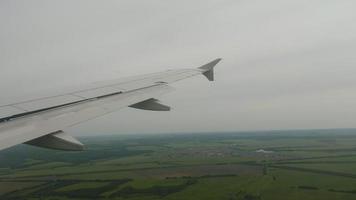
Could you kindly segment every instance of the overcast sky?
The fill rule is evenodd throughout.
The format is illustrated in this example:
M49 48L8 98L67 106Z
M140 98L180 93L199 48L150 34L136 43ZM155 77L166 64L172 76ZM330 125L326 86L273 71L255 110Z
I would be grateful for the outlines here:
M138 0L60 0L56 1L40 0L0 0L0 83L1 99L48 89L54 90L63 87L165 70L199 66L218 57L225 59L216 68L216 82L209 83L202 76L174 84L177 90L160 99L174 109L170 112L148 112L128 108L71 129L73 133L92 135L101 134L173 132L228 131L284 129L331 128L356 128L356 1L352 0L175 0L152 0L148 1Z

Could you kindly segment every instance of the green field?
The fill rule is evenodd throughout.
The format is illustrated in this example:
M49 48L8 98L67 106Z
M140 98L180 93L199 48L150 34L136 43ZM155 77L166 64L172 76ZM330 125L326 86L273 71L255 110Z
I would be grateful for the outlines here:
M278 200L329 200L352 200L356 199L356 130L319 130L218 133L174 134L88 137L79 139L87 145L87 150L80 152L67 152L48 150L25 145L21 145L0 152L0 199L51 199L55 200L74 199L113 199L146 200L160 199L167 200Z

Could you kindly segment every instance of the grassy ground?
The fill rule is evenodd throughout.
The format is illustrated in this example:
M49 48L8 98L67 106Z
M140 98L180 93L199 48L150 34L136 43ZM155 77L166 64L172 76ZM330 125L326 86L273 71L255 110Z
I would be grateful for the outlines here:
M341 130L309 131L299 131L244 133L186 134L176 135L127 136L123 137L116 136L95 138L82 138L83 143L88 144L88 150L83 152L66 152L46 150L22 145L0 152L0 199L108 199L151 200L155 199L174 200L202 199L207 200L271 200L286 199L295 200L356 199L356 130ZM256 152L262 149L266 151Z

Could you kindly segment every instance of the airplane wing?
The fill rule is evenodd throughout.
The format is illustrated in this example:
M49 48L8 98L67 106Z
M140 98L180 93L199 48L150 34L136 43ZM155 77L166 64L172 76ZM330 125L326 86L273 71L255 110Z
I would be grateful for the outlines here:
M170 70L163 72L140 76L122 80L118 80L94 86L79 89L71 92L31 99L24 99L19 102L0 105L0 150L6 149L15 145L23 143L46 148L72 151L84 149L84 145L73 137L66 133L64 129L104 115L118 110L125 107L130 107L138 109L157 111L167 111L171 108L160 103L157 98L173 89L169 84L181 80L197 75L202 74L212 82L214 79L214 67L222 59L217 59L209 63L198 68L192 69Z

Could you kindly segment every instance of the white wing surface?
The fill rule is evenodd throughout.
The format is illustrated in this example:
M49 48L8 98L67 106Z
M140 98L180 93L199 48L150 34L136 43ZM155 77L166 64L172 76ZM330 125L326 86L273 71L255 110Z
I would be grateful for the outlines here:
M0 150L19 144L24 143L41 147L63 150L83 150L84 146L77 140L64 132L65 128L74 126L78 124L104 115L118 110L125 107L131 107L144 110L163 111L167 111L171 109L167 106L163 105L156 99L162 95L173 90L168 84L197 75L202 74L212 82L214 78L213 72L215 65L222 59L217 59L196 69L169 70L164 72L140 76L122 80L117 80L78 89L70 92L48 96L43 96L36 98L23 99L17 103L10 102L0 105Z

